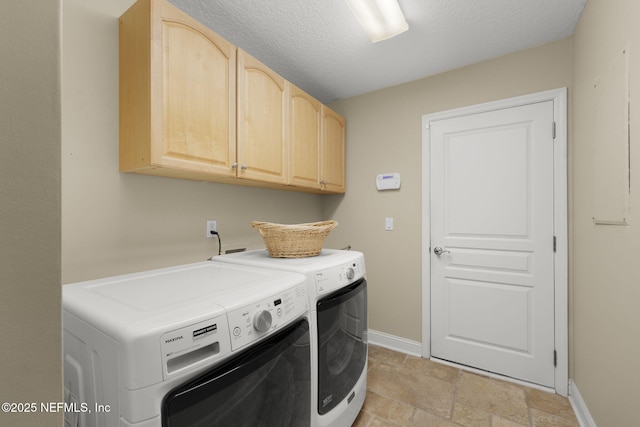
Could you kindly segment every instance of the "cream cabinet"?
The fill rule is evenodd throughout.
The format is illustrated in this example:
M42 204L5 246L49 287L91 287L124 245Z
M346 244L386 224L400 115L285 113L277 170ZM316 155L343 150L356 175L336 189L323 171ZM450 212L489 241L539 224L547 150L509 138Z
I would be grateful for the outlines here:
M236 47L164 0L140 0L121 16L119 24L120 73L120 170L125 171L193 179L206 179L210 177L231 177L235 175L233 167L236 157Z
M344 119L255 59L165 0L139 0L119 18L120 171L188 179L221 182L302 191L339 193L344 192Z
M345 129L346 123L344 118L324 105L322 107L322 122L320 158L321 163L320 172L320 187L322 191L333 193L345 193Z
M288 139L288 111L289 85L286 80L244 51L238 48L237 91L237 160L237 178L286 185L287 177Z

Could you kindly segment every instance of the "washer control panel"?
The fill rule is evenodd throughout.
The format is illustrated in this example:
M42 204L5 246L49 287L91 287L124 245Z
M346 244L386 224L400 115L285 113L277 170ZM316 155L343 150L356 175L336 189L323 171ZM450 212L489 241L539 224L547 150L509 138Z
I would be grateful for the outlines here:
M308 301L305 284L301 284L293 288L227 313L231 342L231 347L233 351L245 346L282 327L297 319L308 310Z
M361 258L356 260L315 272L315 277L316 291L318 295L324 294L339 289L356 281L365 276L365 269L364 262Z
M226 332L227 328L227 316L222 314L216 317L172 331L165 333L161 336L160 346L162 353L163 367L164 365L163 375L165 379L174 374L179 374L188 368L201 365L203 361L221 358L230 352L229 338Z

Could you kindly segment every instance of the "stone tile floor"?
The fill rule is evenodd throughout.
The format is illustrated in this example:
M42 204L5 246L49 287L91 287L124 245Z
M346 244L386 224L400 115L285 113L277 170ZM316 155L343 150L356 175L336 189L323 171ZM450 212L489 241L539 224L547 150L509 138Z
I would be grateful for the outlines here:
M395 426L418 427L524 427L580 427L567 398L535 389L479 375L417 357L370 345L366 401L353 427L378 427Z

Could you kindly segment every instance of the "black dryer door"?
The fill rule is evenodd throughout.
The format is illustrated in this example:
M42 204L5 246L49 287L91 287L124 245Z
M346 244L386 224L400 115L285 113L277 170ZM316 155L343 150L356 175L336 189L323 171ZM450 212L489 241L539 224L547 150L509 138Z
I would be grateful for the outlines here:
M365 367L367 354L367 284L365 279L361 279L317 302L318 352L318 412L321 416L327 413L343 400L356 384L360 378Z

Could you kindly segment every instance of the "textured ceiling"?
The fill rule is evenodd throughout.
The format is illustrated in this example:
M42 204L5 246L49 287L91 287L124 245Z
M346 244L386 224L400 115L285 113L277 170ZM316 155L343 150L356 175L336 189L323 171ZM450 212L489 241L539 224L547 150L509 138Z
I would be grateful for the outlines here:
M409 24L409 30L392 39L372 44L344 1L338 0L168 0L237 46L242 48L290 81L323 102L349 97L421 78L567 37L571 35L587 0L398 0Z

